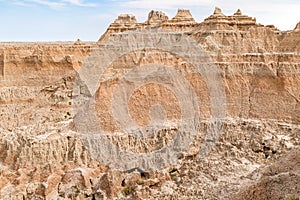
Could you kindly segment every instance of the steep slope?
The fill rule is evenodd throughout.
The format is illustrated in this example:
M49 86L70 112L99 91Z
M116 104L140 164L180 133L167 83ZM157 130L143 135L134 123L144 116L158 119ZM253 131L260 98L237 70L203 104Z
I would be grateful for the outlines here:
M150 11L147 22L139 23L133 15L125 14L119 16L108 28L97 43L83 43L79 40L73 43L0 43L0 199L146 199L257 199L284 198L290 195L300 195L298 188L299 170L298 159L300 140L300 38L299 23L293 31L282 32L273 26L265 26L257 23L256 19L242 14L240 10L228 17L217 7L213 14L200 23L196 22L188 10L179 9L177 15L171 19L160 11ZM180 101L189 99L186 94L194 94L196 100L192 106L198 106L201 120L197 125L200 130L185 153L180 155L178 162L165 166L158 170L144 172L140 168L121 171L109 166L94 154L98 152L114 151L110 149L104 149L93 134L87 141L82 135L87 136L99 126L108 133L105 138L123 150L140 154L155 151L170 143L180 128L177 123L184 115ZM119 127L124 113L120 103L127 102L128 114L140 127L152 123L152 118L162 117L175 123L160 131L152 130L146 139L125 134ZM135 41L147 31L152 31L154 40L160 37L158 44L164 44L164 37L172 38L174 43L183 38L188 37L187 41L195 41L201 51L196 51L192 42L177 48L187 51L178 53L175 47L169 51L158 48L142 48L132 52L125 48L133 44L119 45L113 38L130 38L136 48L151 44L151 38L142 44ZM221 82L225 97L220 96L220 110L224 109L226 114L219 137L211 139L204 138L212 126L211 120L218 110L211 104L219 98L213 98L210 87L215 87ZM160 65L172 67L184 77L186 81L182 81L177 76L168 76L170 71L153 70L154 76L149 76L153 81L135 89L126 100L128 92L133 86L124 81L128 88L118 88L118 83L127 72L131 75L127 80L138 80L147 72ZM217 69L217 76L193 71L195 66L187 59L193 56L200 57L209 64L207 69ZM171 88L170 80L174 80L175 88L185 88L179 84L187 83L193 92L178 96ZM214 143L211 151L203 157L199 156L199 152L206 143ZM101 66L106 61L110 66L99 74L93 67ZM161 104L166 109L162 115L159 108L151 106ZM86 104L82 112L79 108L92 98L91 104ZM116 89L120 89L116 99L112 100ZM128 53L119 55L115 53L122 49ZM170 85L170 88L156 82L163 81ZM221 79L208 84L207 80L214 81L215 76ZM109 154L107 158L113 160L113 155ZM273 174L273 170L278 171L278 176ZM131 124L131 120L123 123ZM285 183L283 187L278 181ZM95 82L95 77L101 81ZM283 158L291 152L290 156ZM97 148L91 148L94 144Z

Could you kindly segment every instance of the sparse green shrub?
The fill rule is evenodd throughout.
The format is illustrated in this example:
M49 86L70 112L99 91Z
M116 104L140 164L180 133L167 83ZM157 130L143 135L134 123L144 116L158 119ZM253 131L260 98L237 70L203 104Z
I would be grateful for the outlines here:
M287 200L300 200L299 197L299 195L296 195L292 194L294 195L289 195L284 199Z
M123 193L127 196L131 194L132 192L132 191L131 187L127 186L123 189Z

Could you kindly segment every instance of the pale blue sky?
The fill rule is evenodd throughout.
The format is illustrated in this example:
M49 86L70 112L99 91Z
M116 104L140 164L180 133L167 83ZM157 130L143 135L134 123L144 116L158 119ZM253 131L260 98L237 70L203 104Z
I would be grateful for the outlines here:
M134 14L140 22L145 21L150 10L160 10L164 12L171 18L176 14L178 8L190 9L196 21L201 22L213 12L215 6L222 8L224 14L229 15L233 14L239 7L244 14L257 18L257 22L264 24L264 25L273 24L281 30L288 30L293 29L300 20L300 0L216 0L0 0L0 17L1 21L0 36L0 41L74 41L78 38L84 41L96 41L102 35L109 25L119 14L126 13Z

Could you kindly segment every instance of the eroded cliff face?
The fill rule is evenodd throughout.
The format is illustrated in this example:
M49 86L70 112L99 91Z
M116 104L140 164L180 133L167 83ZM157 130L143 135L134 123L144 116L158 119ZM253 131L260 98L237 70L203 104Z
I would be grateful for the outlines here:
M0 199L123 199L129 198L144 199L161 199L165 198L182 199L252 199L284 198L290 195L300 195L298 190L299 170L299 158L286 158L293 161L294 168L283 167L280 178L266 171L271 170L273 162L276 170L280 164L278 158L287 154L293 149L293 154L299 154L300 136L300 33L299 24L291 31L282 32L273 26L265 26L257 23L256 19L245 15L239 10L231 16L225 16L218 7L213 14L200 23L196 22L189 11L180 9L175 17L170 19L161 11L151 11L146 22L139 24L133 15L120 15L110 26L97 43L83 43L79 40L75 43L4 43L0 44L0 174ZM119 171L98 160L80 135L77 125L84 122L90 127L90 118L83 113L78 119L78 109L86 99L94 95L84 84L78 81L80 69L89 65L90 56L99 45L103 44L116 34L120 34L126 37L131 32L142 32L151 29L159 31L183 34L197 41L211 61L219 70L226 97L225 99L226 117L221 133L211 152L204 157L197 156L205 140L205 134L209 128L209 121L213 113L208 85L205 81L205 77L193 72L193 65L184 58L174 54L156 49L145 49L127 54L111 61L109 69L104 72L105 76L100 87L96 88L94 105L101 128L110 133L120 132L111 109L113 92L122 74L136 66L165 64L173 67L182 73L195 92L201 115L198 134L188 150L177 162L158 170L146 172L137 170ZM132 119L141 126L151 123L151 105L159 103L165 107L166 118L174 121L179 120L182 114L175 94L158 84L152 83L138 89L132 94L128 106ZM156 150L169 143L178 130L175 126L157 133L151 138L145 139L122 134L116 135L107 135L108 140L123 150L139 153L145 153ZM255 191L261 192L264 187L271 191L260 197L254 195ZM283 186L275 183L277 179L290 183ZM284 173L290 172L291 176Z

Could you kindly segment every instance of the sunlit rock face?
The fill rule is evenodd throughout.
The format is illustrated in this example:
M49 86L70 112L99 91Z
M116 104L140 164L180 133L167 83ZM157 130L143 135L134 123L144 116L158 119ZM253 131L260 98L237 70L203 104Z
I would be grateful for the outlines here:
M225 15L219 7L202 22L196 22L189 10L179 9L175 17L171 18L161 11L151 11L146 22L137 22L135 16L130 14L122 14L112 23L96 43L86 43L78 40L74 43L67 42L55 43L0 43L0 199L124 199L128 198L149 199L281 199L299 196L299 183L300 107L300 23L292 31L281 31L272 25L260 25L255 18L246 15L239 9L232 15ZM179 97L171 86L186 89L177 83L188 85L193 95L195 100L192 105L199 111L199 123L196 124L197 134L184 152L173 162L149 171L143 171L139 165L129 170L123 170L102 160L95 152L108 152L107 158L115 159L109 153L111 149L95 149L99 142L90 130L103 131L108 141L123 151L147 155L156 151L171 143L178 132L182 133L185 129L181 129L184 113L183 95ZM225 109L225 118L209 152L201 157L199 153L208 140L206 136L210 129L213 117L218 110L213 103L215 99L210 81L214 80L210 74L200 73L196 70L194 63L190 61L192 56L204 57L206 62L215 68L224 93L219 109ZM146 77L152 80L134 89L126 99L130 123L134 123L141 127L152 125L159 127L154 119L167 121L166 128L147 133L145 138L129 134L120 127L124 123L115 101L124 98L124 91L130 91L132 80L137 78L157 67L156 71ZM190 47L191 42L175 48L186 50L182 54L160 48L144 48L154 41L147 40L143 43L137 43L136 35L148 32L157 34L164 33L158 46L167 40L163 37L183 39L187 37L200 47L197 51ZM128 46L144 47L116 57L118 48L115 38L130 38ZM160 71L160 66L165 66L176 71L185 80L180 83L178 76L166 76L170 71ZM97 75L91 67L101 65L105 62L109 63L107 69ZM115 94L123 77L127 73L132 76L124 80L127 86ZM97 65L91 61L101 56L107 60L97 60ZM120 165L124 164L125 157L119 161ZM89 140L84 139L91 133ZM91 80L95 77L101 81Z

